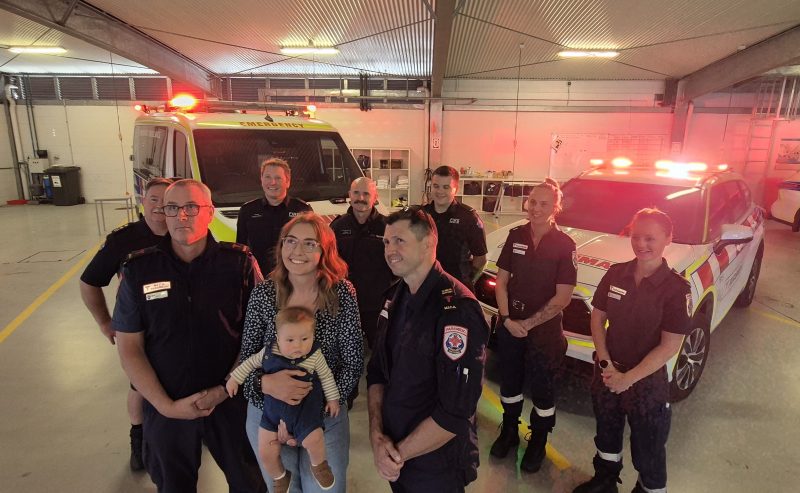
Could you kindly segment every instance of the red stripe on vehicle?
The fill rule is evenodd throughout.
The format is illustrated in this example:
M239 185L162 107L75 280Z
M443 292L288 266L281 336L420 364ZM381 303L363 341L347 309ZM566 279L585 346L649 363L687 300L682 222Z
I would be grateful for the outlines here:
M697 273L701 281L702 285L704 291L713 285L714 278L712 270L707 261L698 268Z

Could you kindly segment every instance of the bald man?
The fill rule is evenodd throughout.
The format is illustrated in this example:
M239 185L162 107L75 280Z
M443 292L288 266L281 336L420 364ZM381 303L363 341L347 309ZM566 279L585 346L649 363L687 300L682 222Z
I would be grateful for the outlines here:
M349 266L349 278L354 285L357 293L362 328L366 336L369 347L373 347L375 336L377 319L380 311L383 292L388 288L394 277L384 258L383 236L385 228L385 217L375 207L377 192L375 182L363 176L353 181L349 190L350 206L345 214L336 218L331 224L336 236L339 253Z

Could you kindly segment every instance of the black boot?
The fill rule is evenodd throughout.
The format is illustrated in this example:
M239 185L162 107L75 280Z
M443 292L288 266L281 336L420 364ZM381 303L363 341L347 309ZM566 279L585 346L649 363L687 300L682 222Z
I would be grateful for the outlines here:
M646 493L646 491L642 485L637 480L637 482L634 488L631 493Z
M519 441L519 418L515 417L512 418L504 416L501 431L499 436L493 444L490 450L490 454L494 457L501 458L505 458L512 449L516 451Z
M595 471L595 475L588 481L580 485L573 490L573 493L618 493L618 488L617 484L622 484L619 477L622 467L622 463L605 460L596 455L593 460Z
M520 469L527 472L534 473L539 471L546 455L546 446L548 434L547 432L539 431L532 431L528 446L527 447L520 464Z
M142 454L143 434L141 425L132 425L130 431L130 445L131 449L130 462L130 467L132 471L140 471L144 469L143 457Z

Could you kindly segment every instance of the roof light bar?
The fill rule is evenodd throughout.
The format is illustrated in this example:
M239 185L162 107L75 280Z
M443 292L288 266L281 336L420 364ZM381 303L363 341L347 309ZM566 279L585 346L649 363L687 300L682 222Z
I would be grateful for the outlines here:
M616 157L618 158L614 158L611 162L613 167L620 168L626 168L632 166L633 162L629 159L625 157Z

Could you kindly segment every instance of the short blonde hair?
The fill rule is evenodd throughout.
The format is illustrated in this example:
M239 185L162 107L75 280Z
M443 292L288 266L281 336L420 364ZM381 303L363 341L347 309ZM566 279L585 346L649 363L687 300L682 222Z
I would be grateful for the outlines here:
M265 168L269 166L278 167L283 169L287 177L287 178L291 178L291 170L288 162L283 159L277 158L270 158L265 160L261 163L260 170L260 175L263 175Z

